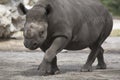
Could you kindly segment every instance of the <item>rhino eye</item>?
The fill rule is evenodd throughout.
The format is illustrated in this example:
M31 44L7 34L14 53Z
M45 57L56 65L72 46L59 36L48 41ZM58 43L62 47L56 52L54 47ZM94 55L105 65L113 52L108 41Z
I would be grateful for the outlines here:
M43 35L44 31L41 31L39 34L40 37Z

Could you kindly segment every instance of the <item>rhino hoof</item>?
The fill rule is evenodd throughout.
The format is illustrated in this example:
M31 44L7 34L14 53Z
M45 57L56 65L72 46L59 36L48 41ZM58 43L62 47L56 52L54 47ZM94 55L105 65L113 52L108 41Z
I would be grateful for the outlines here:
M54 67L52 67L51 63L42 62L39 66L38 69L40 77L41 76L45 76L50 75L59 74L60 72L57 66L56 68Z
M105 63L103 64L98 64L96 67L96 69L106 69L107 67Z

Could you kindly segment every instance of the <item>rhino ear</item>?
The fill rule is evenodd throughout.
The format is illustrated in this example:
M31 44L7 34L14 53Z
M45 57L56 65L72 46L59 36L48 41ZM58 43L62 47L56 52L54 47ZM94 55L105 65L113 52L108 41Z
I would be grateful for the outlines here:
M51 5L48 4L45 9L46 9L46 15L48 15L52 12L52 8Z
M26 9L25 6L22 4L24 3L20 3L17 7L18 11L21 15L25 15L28 11L27 7Z

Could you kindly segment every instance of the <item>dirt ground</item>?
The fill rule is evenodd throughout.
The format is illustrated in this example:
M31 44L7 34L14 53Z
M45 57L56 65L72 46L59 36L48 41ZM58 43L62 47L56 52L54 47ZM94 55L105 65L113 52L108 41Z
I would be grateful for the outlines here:
M107 65L107 69L105 70L96 70L95 67L96 63L97 65L97 60L93 65L94 71L92 72L80 72L80 70L84 63L86 62L88 54L89 54L89 49L82 50L78 51L68 51L62 52L58 54L58 65L61 71L61 73L57 75L45 76L39 76L37 69L37 68L41 61L44 55L44 53L39 50L40 49L33 51L28 50L23 46L23 42L22 38L17 40L15 39L3 41L0 42L0 80L120 80L120 37L110 37L104 42L103 46L105 50L105 55L104 53L105 59L105 61Z

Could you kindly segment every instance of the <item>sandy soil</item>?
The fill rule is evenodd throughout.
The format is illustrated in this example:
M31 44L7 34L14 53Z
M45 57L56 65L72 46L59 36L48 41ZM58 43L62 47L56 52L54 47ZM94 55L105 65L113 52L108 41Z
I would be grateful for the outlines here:
M62 52L58 54L58 65L61 71L61 73L57 75L45 76L39 76L37 69L37 68L41 61L44 55L44 53L39 50L34 51L30 51L25 48L24 47L22 43L23 43L23 39L19 40L14 39L7 41L0 42L0 80L120 80L120 42L120 38L118 37L111 37L107 39L103 45L103 46L105 49L105 61L107 65L108 68L105 70L96 70L95 67L96 63L97 64L96 60L93 66L94 70L93 72L80 72L80 69L83 65L87 59L87 57L89 53L89 49L87 49L79 51L72 51Z

